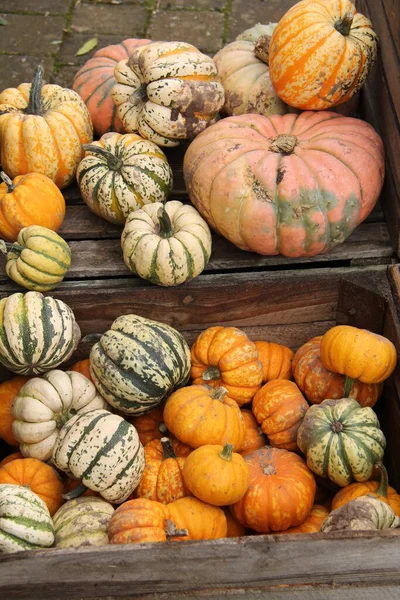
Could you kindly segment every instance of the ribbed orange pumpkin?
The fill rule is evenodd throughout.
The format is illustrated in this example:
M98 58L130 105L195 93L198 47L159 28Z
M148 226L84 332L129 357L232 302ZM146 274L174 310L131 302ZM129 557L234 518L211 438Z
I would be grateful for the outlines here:
M95 134L100 137L108 131L123 132L123 126L117 115L117 108L113 102L110 93L111 89L116 82L114 75L114 68L119 61L129 58L135 48L148 44L150 40L129 38L118 44L107 46L96 51L94 55L79 69L73 80L72 89L80 95L85 103L92 119Z
M90 372L90 360L88 359L84 359L82 360L77 362L72 365L68 370L78 372L85 376L87 378L93 383Z
M9 241L15 242L21 229L37 224L57 232L62 223L65 215L65 200L57 186L45 175L38 173L31 173L15 177L12 182L2 171L0 177L3 181L0 185L0 237Z
M320 528L323 521L328 515L330 511L326 507L321 505L315 504L312 508L310 513L306 520L300 525L295 527L291 527L283 531L273 532L278 535L284 534L307 533L316 533L320 531Z
M145 414L127 419L134 425L138 433L140 441L144 445L154 440L160 440L162 436L167 434L167 430L163 422L163 417L164 403L152 409Z
M226 388L230 397L234 399L240 406L250 401L260 387L262 380L262 366L258 358L258 352L254 343L250 341L246 334L236 327L227 327L217 326L208 328L199 335L191 349L191 356L192 362L191 375L194 384L207 384L214 387L222 386Z
M194 497L184 497L166 506L168 507L170 518L178 529L187 529L188 535L171 539L178 541L208 539L217 539L226 537L227 531L227 523L224 511L221 508L207 504Z
M152 459L162 461L164 454L164 449L161 440L155 439L144 445L144 449L146 461ZM184 443L179 440L173 435L167 432L173 450L176 456L180 458L184 458L188 456L193 450L190 446Z
M5 457L0 463L0 469L4 466L10 462L14 461L12 460L20 459L24 458L22 454L19 452L15 452Z
M296 384L290 381L282 379L278 379L269 382L264 385L255 396L252 405L252 410L263 431L268 437L270 445L276 447L294 451L298 450L297 443L297 432L303 418L309 407L300 390Z
M292 375L292 363L294 352L286 346L272 342L262 341L254 341L259 355L259 359L263 367L263 383L277 379L290 379Z
M316 488L314 476L305 463L298 455L288 451L269 447L265 447L243 457L248 464L250 475L250 485L242 499L231 507L234 516L244 525L259 532L281 531L300 524L304 522L310 513L313 504Z
M0 439L1 439L11 446L18 446L19 444L14 435L12 429L12 425L14 418L11 412L11 407L14 399L18 394L23 385L31 378L23 376L17 376L10 380L4 382L0 384Z
M344 397L345 380L345 376L328 370L323 366L320 351L322 336L318 336L311 339L298 349L294 357L292 365L293 373L296 383L311 404L318 404L327 399L339 399ZM383 383L373 384L368 384L355 380L347 397L355 399L364 407L368 406L373 407L381 394L383 389Z
M215 389L206 386L194 385L176 390L167 400L164 411L164 420L167 427L178 439L194 448L207 444L219 444L223 445L227 442L231 443L236 451L240 450L246 435L246 427L240 410L236 402L226 395L224 388Z
M317 110L326 109L347 101L363 86L375 60L377 49L377 37L369 20L356 11L354 4L349 0L302 0L286 12L278 24L272 35L269 46L269 68L271 81L278 96L287 104L303 110Z
M169 518L169 512L168 507L160 503L143 498L126 501L118 507L114 513L108 525L107 531L110 544L125 544L151 542L167 542L167 521Z
M384 156L382 140L369 124L359 119L345 117L333 112L321 111L267 117L252 114L222 119L197 136L187 149L184 160L184 176L190 199L211 227L241 249L268 255L281 254L288 257L313 256L327 251L345 240L351 233L369 214L377 201L383 184L384 172Z
M246 529L232 514L228 507L223 508L225 515L227 523L227 532L226 537L241 537L246 535Z
M14 460L4 465L0 470L0 484L10 484L24 486L28 487L43 500L48 508L51 516L60 508L63 501L62 496L64 489L61 479L57 473L52 467L37 459L33 458L24 458Z
M243 456L266 445L267 441L251 410L247 409L241 409L242 414L246 427L246 436L242 446L239 453Z

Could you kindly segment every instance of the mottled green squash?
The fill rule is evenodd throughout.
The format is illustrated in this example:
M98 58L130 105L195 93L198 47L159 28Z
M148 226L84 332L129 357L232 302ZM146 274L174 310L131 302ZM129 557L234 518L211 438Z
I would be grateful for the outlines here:
M93 497L83 497L68 501L56 513L53 518L55 534L55 546L61 548L87 546L100 546L108 544L107 526L114 512L112 505L99 498Z

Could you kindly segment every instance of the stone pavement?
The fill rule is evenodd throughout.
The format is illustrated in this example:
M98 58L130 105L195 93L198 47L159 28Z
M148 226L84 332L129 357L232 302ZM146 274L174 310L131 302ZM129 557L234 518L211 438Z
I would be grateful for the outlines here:
M118 43L128 37L186 41L194 45L206 54L213 56L222 46L231 41L241 32L259 22L277 21L298 0L0 0L0 35L0 90L31 80L35 67L39 64L43 65L47 81L70 87L74 76L80 66L93 55L95 50L106 45ZM79 57L75 54L83 44L97 35L99 45L91 52Z

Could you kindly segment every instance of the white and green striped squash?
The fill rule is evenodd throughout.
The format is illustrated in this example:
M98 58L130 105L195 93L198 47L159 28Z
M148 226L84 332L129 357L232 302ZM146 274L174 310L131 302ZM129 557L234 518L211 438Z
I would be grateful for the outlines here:
M42 292L54 289L63 279L71 263L71 251L66 241L55 232L45 227L34 225L21 229L16 242L11 244L0 240L0 251L7 253L6 273L14 282L27 289Z
M83 497L66 502L56 513L53 517L54 530L55 534L55 547L64 548L86 546L100 546L109 544L107 532L107 526L114 512L113 506L100 498L92 497Z
M43 500L31 491L28 487L8 484L0 484L0 552L10 553L38 548L46 548L52 546L54 539L53 523L47 507Z
M207 223L193 206L177 201L169 201L164 205L160 203L151 204L129 215L123 231L121 240L124 262L133 273L155 284L165 286L174 286L190 280L199 275L207 265L211 254L211 233Z
M338 485L343 487L349 484L354 480L361 482L370 480L374 465L382 460L386 444L385 436L381 430L376 413L369 407L363 407L355 400L347 398L337 400L326 399L321 404L311 406L305 415L303 421L298 430L297 444L306 457L307 465L314 473L330 479Z
M55 466L81 480L83 485L92 490L98 492L108 501L114 503L121 503L128 498L140 482L145 463L144 451L135 427L120 416L104 410L92 410L83 414L79 414L71 418L62 428L54 447L52 460Z
M95 409L106 409L109 405L97 392L96 388L90 380L79 372L69 371L65 372L57 369L53 369L40 377L31 378L22 388L12 403L12 412L14 419L12 426L13 433L20 445L20 450L23 456L36 458L43 461L47 461L51 458L54 446L61 428L73 415Z
M113 406L125 414L136 415L145 413L156 406L176 388L184 386L189 379L191 364L190 349L180 333L168 325L132 314L116 318L109 330L102 335L99 342L93 346L90 355L90 370L92 378L100 394Z
M23 375L39 374L57 367L69 358L78 345L81 335L80 329L75 320L74 314L71 308L61 300L43 296L40 292L30 291L26 293L15 293L5 298L0 301L0 362L12 372Z
M86 154L80 163L77 170L77 180L83 199L93 212L110 222L123 225L128 215L132 212L150 203L165 201L172 187L173 181L172 170L164 153L156 144L135 134L122 134L111 132L103 135L100 140L84 147Z

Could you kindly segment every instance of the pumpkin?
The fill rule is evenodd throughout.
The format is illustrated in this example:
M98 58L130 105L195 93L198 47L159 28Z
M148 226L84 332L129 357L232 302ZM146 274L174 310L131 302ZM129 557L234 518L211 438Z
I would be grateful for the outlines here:
M386 444L385 437L379 426L379 422L375 413L370 407L361 407L358 402L352 399L344 398L339 400L325 400L320 404L311 406L307 412L299 428L297 436L297 444L306 457L308 467L315 473L323 477L327 477L341 487L348 485L354 480L362 482L371 478L374 465L382 460Z
M119 132L123 131L122 123L116 114L117 110L109 92L115 83L114 69L118 62L124 59L128 59L134 49L148 43L151 41L131 38L123 41L119 44L113 44L97 50L94 54L77 72L72 83L72 89L78 93L84 101L91 117L95 134L98 138L108 131Z
M351 0L301 0L285 13L272 34L268 50L270 78L277 95L286 103L302 110L315 110L328 109L349 99L362 87L375 61L377 52L377 37L369 20L357 11Z
M134 492L134 497L145 498L167 504L182 497L189 495L184 479L183 471L186 458L177 457L168 438L165 437L160 440L163 450L163 455L161 459L155 458L149 458L145 451L146 462L141 480L138 486Z
M283 379L276 379L265 384L256 394L253 400L252 406L252 410L263 431L268 437L270 445L279 448L295 451L297 450L297 433L302 420L308 409L308 405L296 384L290 381Z
M389 486L387 472L383 464L378 463L380 474L380 481L371 480L353 483L339 490L332 500L331 510L336 510L350 501L365 495L374 495L380 500L389 504L396 516L400 516L400 496L395 489Z
M192 494L204 502L216 506L226 506L238 501L245 493L249 484L249 473L247 465L241 455L233 452L233 446L227 442L224 446L218 445L204 445L193 451L185 460L183 468L183 474L185 485Z
M163 436L167 434L167 429L163 422L163 415L164 405L159 405L146 413L135 417L132 417L128 419L135 427L138 433L140 441L144 446L149 442L156 440L160 440Z
M71 263L71 252L68 243L56 233L49 229L38 225L34 225L22 229L19 234L16 243L11 244L0 241L0 251L7 254L6 271L7 275L16 283L27 289L42 292L54 289L63 279Z
M249 402L260 387L262 380L262 365L258 358L258 352L255 345L242 330L235 327L214 326L207 329L200 334L191 348L191 358L192 362L191 375L194 385L207 384L216 388L223 386L227 391L229 396L235 400L240 406Z
M94 491L90 489L86 489L82 495L80 492L83 487L82 480L69 476L64 481L64 497L69 498L70 496L74 496L74 490L76 490L80 497L98 497L99 493Z
M235 451L239 451L246 437L246 427L240 410L236 402L226 394L226 390L222 388L213 389L207 386L193 385L176 390L167 400L164 410L164 421L168 429L180 440L194 449L207 444L218 444L223 445L227 442L233 445Z
M107 526L114 512L114 508L110 504L99 498L78 498L69 501L62 506L53 517L54 530L55 534L55 547L62 548L67 548L85 546L103 546L109 543L107 532Z
M353 500L341 507L331 512L321 525L321 532L327 533L327 532L348 530L353 531L360 530L364 531L396 528L400 526L400 518L396 516L390 506L386 503L373 496L366 495Z
M254 341L259 355L259 359L263 367L263 383L277 379L291 379L292 375L292 361L294 356L294 352L286 346L272 342L262 341Z
M11 243L16 241L21 230L27 227L36 225L57 231L63 222L66 210L64 197L58 188L48 176L38 173L29 173L25 175L20 175L11 180L4 172L0 171L0 208L0 236Z
M162 437L161 439L154 439L149 442L145 444L144 449L146 460L154 459L162 462L164 455L164 448L161 442ZM186 458L193 450L191 447L177 439L176 437L167 432L169 440L172 446L172 449L175 455L180 458Z
M118 109L117 113L126 131L135 132L161 146L175 146L183 139L191 139L216 120L218 112L224 104L224 90L218 78L216 66L212 59L187 42L153 42L134 50L129 59L120 61L115 68L114 76L117 82L111 92L112 98Z
M12 430L12 425L14 418L11 411L12 404L19 391L28 380L28 377L19 376L0 384L0 439L4 440L9 446L17 446L18 442L15 437Z
M146 205L141 209L131 213L128 217L122 235L121 242L125 264L134 274L155 284L165 286L173 286L189 281L200 274L207 266L211 253L211 234L207 224L193 206L177 201L170 201L164 205L160 202Z
M94 213L112 223L123 225L131 212L141 208L149 203L165 201L172 187L173 177L171 168L165 155L157 145L134 134L105 133L98 142L84 146L85 156L79 164L76 176L83 200Z
M100 341L93 346L90 355L90 367L93 380L101 395L114 407L124 413L131 415L141 414L156 406L175 388L183 385L187 382L190 371L190 350L181 334L173 328L165 324L132 314L128 314L117 318L108 330L101 337Z
M279 116L243 115L222 119L197 137L189 146L184 156L184 176L190 199L211 227L241 249L265 255L281 254L288 257L314 256L329 250L345 240L355 228L368 216L378 199L384 180L384 154L382 140L369 124L359 119L344 117L336 113L319 111Z
M181 536L173 539L177 541L208 539L217 539L226 537L227 531L227 523L224 511L221 508L205 503L194 497L183 497L167 505L169 512L170 518L175 525L179 530L185 529L189 532L187 536Z
M34 172L46 175L60 188L66 187L73 179L79 162L82 156L82 145L93 140L93 130L90 116L83 101L77 93L72 90L55 85L42 85L43 69L40 65L36 70L32 84L23 83L17 88L9 88L0 93L0 162L4 170L12 178Z
M44 501L48 509L51 516L59 509L62 503L62 496L64 489L63 484L58 474L52 467L41 461L34 458L22 458L14 460L3 466L0 470L0 484L9 484L23 486L27 487Z
M29 291L24 294L20 293L15 293L0 300L0 362L12 372L24 375L39 374L57 367L71 356L78 344L81 336L80 330L70 307L62 301L49 296L45 297L39 292Z
M314 504L309 515L306 519L302 524L295 527L291 527L283 531L273 532L277 535L287 534L304 533L316 533L320 531L321 525L322 523L329 514L330 511L325 506Z
M314 500L316 485L313 474L307 467L303 459L290 451L269 447L265 447L246 455L244 459L248 466L250 475L250 486L240 501L231 506L232 513L240 523L258 532L281 531L299 525L304 522L310 513Z
M225 515L227 523L227 530L226 537L242 537L246 535L246 529L232 514L228 507L223 508Z
M71 417L94 409L105 409L109 407L104 399L98 395L95 387L92 382L79 373L70 371L65 372L57 369L53 369L40 377L32 378L26 383L15 397L12 407L12 412L14 419L12 426L14 435L20 445L20 450L24 456L36 458L45 461L50 459L60 430Z
M83 375L92 382L90 370L90 360L88 359L84 359L82 360L77 362L70 366L68 370L72 371L77 372Z
M308 341L299 348L294 356L292 365L294 378L299 388L305 395L310 404L319 404L325 399L339 399L344 397L345 376L332 372L325 368L322 362L320 351L322 336L317 336ZM368 384L355 380L347 397L357 400L361 406L368 406L373 407L382 393L383 387L383 383L375 384L374 383Z
M54 539L53 523L47 507L43 500L26 487L12 484L0 484L0 552L10 553L39 548L47 548L53 545Z
M13 452L7 456L1 461L0 462L0 468L1 468L7 464L17 459L24 458L22 454L19 452Z
M332 328L326 332L322 338L320 351L323 365L329 370L346 376L344 395L347 396L355 379L368 384L381 382L388 378L394 370L397 362L397 352L392 342L385 337L369 331L346 325L340 325Z
M246 434L245 439L240 449L239 453L243 456L266 445L266 439L253 414L250 409L241 409L241 411L246 428Z
M99 492L104 499L117 504L121 503L129 497L140 481L144 468L144 453L135 428L121 417L100 409L78 414L68 420L61 430L54 447L52 459L56 467L82 480L83 486Z
M255 113L267 116L271 114L284 114L288 111L288 107L277 95L271 83L268 65L258 56L257 47L257 39L262 36L271 36L276 24L272 23L268 25L258 25L257 33L243 34L220 50L213 58L225 92L225 102L222 110L227 115L237 115L249 113Z

